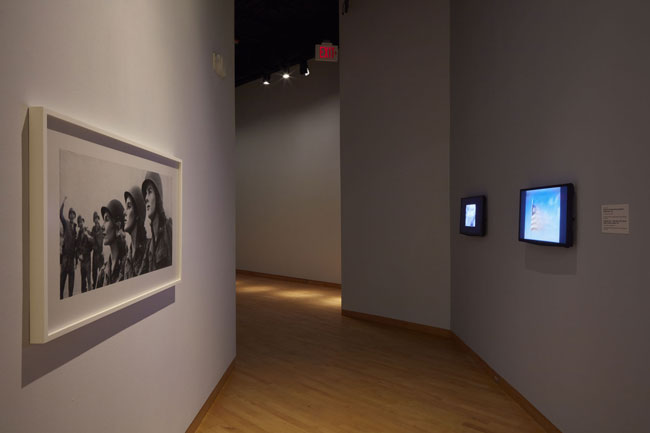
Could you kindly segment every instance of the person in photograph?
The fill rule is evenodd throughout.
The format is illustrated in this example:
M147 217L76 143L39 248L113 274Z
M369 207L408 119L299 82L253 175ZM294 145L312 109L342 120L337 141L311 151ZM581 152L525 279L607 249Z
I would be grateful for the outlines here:
M96 210L93 214L93 222L94 224L91 233L91 237L93 238L92 261L92 284L91 289L95 289L97 286L97 279L100 268L104 265L103 248L103 230L100 224L100 218Z
M123 232L124 214L124 206L116 199L112 199L106 206L101 208L101 212L104 223L103 226L103 233L104 235L103 244L109 246L111 252L107 260L101 270L98 276L97 287L104 287L122 280L123 278L123 268L127 250Z
M147 172L142 187L142 192L145 202L146 215L149 220L151 229L151 239L148 240L147 251L147 261L149 272L172 265L172 219L166 217L163 206L163 194L161 177L158 173L152 172Z
M130 237L131 242L128 248L124 264L124 279L131 278L148 272L147 262L145 259L147 240L144 222L146 218L145 209L145 202L140 187L135 186L124 193L124 197L126 206L125 213L125 225L124 230Z
M80 214L77 219L78 226L77 243L77 255L81 273L81 292L84 293L91 288L91 253L93 246L93 239L90 233L85 226L85 220Z
M63 242L61 254L60 291L60 299L64 298L64 290L66 279L68 280L68 296L72 297L74 288L74 278L76 255L76 225L75 223L76 213L73 208L69 208L67 221L64 217L64 207L67 197L66 195L60 207L60 218L63 228Z

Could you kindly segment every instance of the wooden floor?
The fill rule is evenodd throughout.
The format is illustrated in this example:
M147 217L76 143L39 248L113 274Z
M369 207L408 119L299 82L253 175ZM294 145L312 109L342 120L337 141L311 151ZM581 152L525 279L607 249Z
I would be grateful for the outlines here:
M544 433L537 423L495 384L453 340L353 319L341 316L340 290L331 288L239 275L237 282L237 361L233 373L199 427L201 433L228 432L258 433L331 432L398 433L423 432Z

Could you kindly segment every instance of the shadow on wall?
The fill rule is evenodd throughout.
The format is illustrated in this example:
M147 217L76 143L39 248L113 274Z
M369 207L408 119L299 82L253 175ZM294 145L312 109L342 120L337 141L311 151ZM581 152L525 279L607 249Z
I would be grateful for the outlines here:
M22 200L23 230L22 234L23 248L23 318L22 385L24 387L127 328L175 302L175 286L170 288L71 332L45 344L29 344L30 326L29 241L29 150L28 120L26 116L22 132L22 181L23 189Z
M577 272L577 250L575 246L568 248L550 246L543 246L526 244L524 256L525 258L525 269L535 271L545 274L560 275L575 275Z
M577 199L573 198L576 202L573 209L574 221L572 222L573 226L573 238L574 242L573 246L568 248L551 246L542 246L526 243L525 248L525 269L535 271L540 273L554 275L576 275L577 271L577 232L575 223L577 204Z

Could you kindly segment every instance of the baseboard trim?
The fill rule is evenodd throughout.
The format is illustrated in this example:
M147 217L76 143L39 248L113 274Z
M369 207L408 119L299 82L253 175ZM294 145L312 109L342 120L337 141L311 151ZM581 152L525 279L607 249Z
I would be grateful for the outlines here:
M563 433L530 402L499 374L458 336L452 332L453 339L469 354L471 358L483 368L493 379L502 390L508 395L521 407L548 433Z
M274 274L270 274L246 270L238 269L237 268L236 273L242 275L246 275L267 278L299 283L306 284L317 285L341 289L341 284L307 279L293 277Z
M229 378L234 368L236 359L235 357L217 384L186 431L186 433L195 433L210 408L213 404L217 397Z
M342 309L341 312L343 316L397 327L422 332L441 337L453 339L471 358L493 378L497 385L521 407L548 433L563 433L531 403L490 366L459 337L452 331L445 329L371 314Z
M382 316L364 313L343 309L341 311L342 315L351 318L369 321L373 322L407 329L447 338L452 338L452 332L446 329L395 319Z

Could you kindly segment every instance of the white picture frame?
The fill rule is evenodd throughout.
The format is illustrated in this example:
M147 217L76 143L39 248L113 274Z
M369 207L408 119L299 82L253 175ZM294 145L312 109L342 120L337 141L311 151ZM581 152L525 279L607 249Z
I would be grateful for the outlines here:
M35 344L45 343L119 310L176 285L181 281L182 259L182 161L175 157L135 143L42 107L29 107L29 275L30 297L30 343ZM147 227L145 237L138 236L132 219L128 219L127 192L137 193L140 178L143 182L140 191L160 190L144 203L132 198L130 211ZM95 221L81 221L76 227L68 218L77 212L68 212L72 206L78 206L79 217L90 220L97 211L103 230L94 228ZM106 260L98 272L97 279L88 276L88 259ZM118 200L125 208L121 215L118 207L111 207L109 197ZM161 217L149 216L149 208L162 210ZM111 218L112 213L120 215L121 231ZM119 267L132 257L128 271ZM159 233L154 242L151 226ZM103 227L105 218L111 219L110 225ZM134 272L136 262L141 273ZM91 244L93 252L85 254ZM73 252L70 239L75 239ZM100 287L99 280L107 282Z

